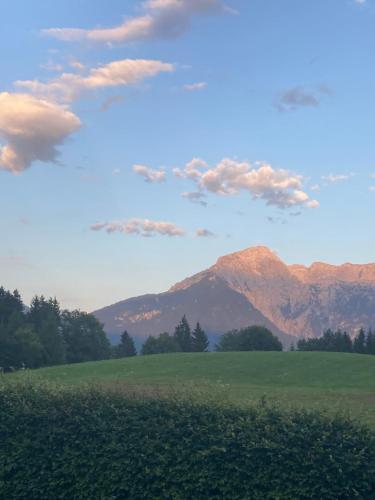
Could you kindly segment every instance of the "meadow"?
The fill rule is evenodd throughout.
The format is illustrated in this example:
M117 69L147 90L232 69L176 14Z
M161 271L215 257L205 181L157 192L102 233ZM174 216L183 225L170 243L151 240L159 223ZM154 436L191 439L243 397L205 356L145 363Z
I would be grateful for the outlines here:
M199 392L201 396L226 400L241 406L246 406L263 399L286 408L292 407L344 412L351 416L375 427L375 357L355 354L319 352L217 352L213 353L182 353L145 356L58 366L16 373L9 378L50 381L65 385L89 384L109 386L114 388L133 387L154 391L168 389Z

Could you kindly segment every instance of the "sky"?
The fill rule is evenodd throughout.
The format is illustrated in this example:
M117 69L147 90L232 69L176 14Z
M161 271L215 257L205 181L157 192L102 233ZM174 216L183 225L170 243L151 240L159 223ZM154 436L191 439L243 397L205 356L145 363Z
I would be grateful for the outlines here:
M219 256L256 245L267 245L286 262L310 265L313 261L366 263L375 261L375 153L374 146L375 96L375 0L106 0L4 0L0 25L0 284L9 289L19 289L27 304L36 293L57 297L63 307L91 310L137 295L165 291L176 282L212 265Z

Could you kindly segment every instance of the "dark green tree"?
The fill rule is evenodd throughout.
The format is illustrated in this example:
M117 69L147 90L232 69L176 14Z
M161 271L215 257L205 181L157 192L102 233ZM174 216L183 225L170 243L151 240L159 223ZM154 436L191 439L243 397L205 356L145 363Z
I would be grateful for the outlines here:
M17 290L12 293L10 291L6 291L3 287L0 287L0 326L8 326L9 322L13 320L14 322L16 317L22 322L24 307L22 300Z
M366 354L370 354L375 355L375 332L374 332L370 329L367 334L366 339Z
M121 336L121 339L119 344L114 347L114 357L119 358L136 356L138 354L137 353L134 342L132 338L128 333L127 331L124 331Z
M298 340L297 346L299 351L317 351L340 352L353 352L353 343L349 335L345 332L339 331L334 332L330 329L324 332L323 336L316 338L304 339Z
M209 345L209 341L207 336L206 334L198 322L195 329L192 334L191 343L193 353L194 352L203 352L207 351Z
M66 348L66 362L73 363L106 359L110 359L110 344L103 329L103 325L91 314L76 310L74 311L64 311L61 315L61 327L62 335Z
M182 319L175 329L174 336L176 342L179 347L179 351L184 352L192 352L192 343L191 330L188 322L185 315L184 315Z
M159 352L158 343L158 339L152 336L149 336L146 340L142 346L141 351L141 355L147 355L158 354Z
M12 365L15 369L24 368L37 368L43 365L43 348L38 336L31 325L25 324L16 330L13 337L13 343L14 347L12 359Z
M234 330L222 335L216 347L216 350L221 351L282 351L282 345L278 338L272 334L272 332L265 327L261 326L252 326L238 330Z
M361 328L358 334L355 338L353 344L353 350L355 353L364 354L366 351L366 336L365 332L363 328Z
M0 287L0 367L4 372L18 367L18 349L17 340L15 337L15 332L25 324L24 306L18 291L11 292L6 290L2 287Z
M150 336L145 342L142 347L141 352L142 355L155 354L161 354L177 352L179 351L179 347L176 342L175 338L168 333L164 332L157 337Z
M43 348L43 365L53 365L62 364L65 360L66 349L61 330L61 316L59 304L56 299L51 299L47 300L42 296L35 296L31 303L30 309L27 315L27 322L31 324L38 336Z

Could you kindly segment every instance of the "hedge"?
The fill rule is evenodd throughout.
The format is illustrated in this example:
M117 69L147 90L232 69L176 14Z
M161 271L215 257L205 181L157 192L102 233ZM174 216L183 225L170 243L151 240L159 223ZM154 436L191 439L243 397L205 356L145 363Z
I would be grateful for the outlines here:
M42 385L0 384L0 498L37 500L72 499L108 500L121 499L195 499L260 499L375 499L375 438L372 431L342 416L332 416L303 411L284 411L263 404L246 410L226 405L207 404L183 398L134 396L123 393L98 389L64 389Z

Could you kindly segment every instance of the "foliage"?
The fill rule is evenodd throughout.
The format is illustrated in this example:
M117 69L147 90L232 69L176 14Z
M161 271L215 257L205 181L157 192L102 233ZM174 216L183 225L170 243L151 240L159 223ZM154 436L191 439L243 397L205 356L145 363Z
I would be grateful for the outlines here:
M208 348L209 344L209 341L206 334L205 333L198 322L195 329L192 334L191 345L193 353L194 352L206 352Z
M71 363L83 361L106 359L110 357L110 346L102 326L93 315L88 314L78 311L61 311L59 304L56 299L46 299L42 296L35 296L28 311L24 307L18 291L10 292L1 287L0 292L0 370L9 371L21 368L34 368L61 364L65 362Z
M299 351L317 351L340 352L354 352L360 354L375 354L375 333L370 330L366 333L362 327L353 341L347 333L339 330L335 332L329 329L322 336L318 338L302 339L298 341L297 346Z
M64 311L61 315L61 322L62 334L66 347L66 362L71 363L108 359L110 356L110 345L103 329L103 325L92 315L76 310L74 311Z
M375 438L371 431L342 416L329 417L320 413L299 411L287 412L263 404L248 410L223 405L205 404L190 398L133 396L108 390L82 389L63 389L56 387L5 384L0 389L0 497L9 500L24 498L103 499L218 499L228 498L235 500L250 498L255 500L304 498L332 500L336 499L371 498L375 489Z
M182 352L192 352L192 343L191 330L188 322L185 315L184 315L180 323L176 326L174 334L174 338L179 348L178 350Z
M134 342L132 338L127 331L124 331L121 336L120 343L113 348L113 357L118 358L137 356L137 353Z
M175 352L179 352L179 346L176 341L174 337L170 335L166 331L157 337L150 336L145 342L142 347L141 352L142 355L158 354L162 354Z
M272 332L265 327L259 326L252 326L238 330L234 330L222 335L216 347L217 351L282 351L282 345L278 338L273 335Z

